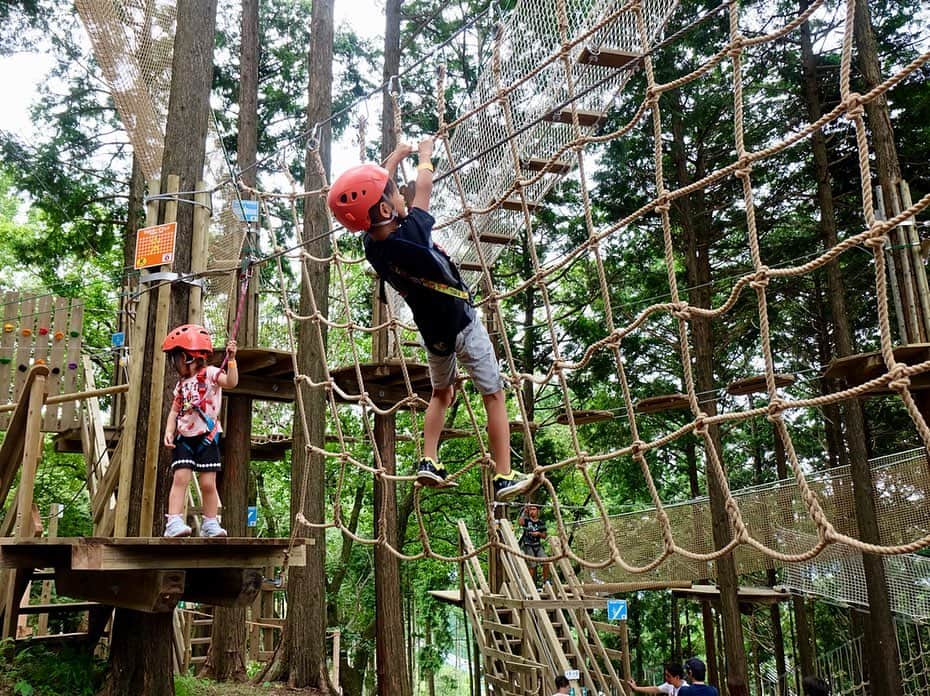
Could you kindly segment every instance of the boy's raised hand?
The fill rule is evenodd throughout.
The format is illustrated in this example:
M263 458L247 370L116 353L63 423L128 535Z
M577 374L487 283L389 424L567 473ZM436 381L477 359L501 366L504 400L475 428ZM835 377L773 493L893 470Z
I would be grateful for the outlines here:
M418 148L418 154L421 161L428 161L432 156L434 148L434 143L432 137L426 137L420 141Z
M397 159L398 161L409 156L413 151L413 147L408 143L399 143L394 150L393 157Z

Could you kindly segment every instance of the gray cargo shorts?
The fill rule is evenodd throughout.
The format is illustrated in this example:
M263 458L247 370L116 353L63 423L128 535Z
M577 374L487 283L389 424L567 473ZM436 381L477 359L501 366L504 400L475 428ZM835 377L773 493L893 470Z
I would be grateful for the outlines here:
M493 394L504 387L493 345L483 324L477 317L457 335L454 353L444 356L438 356L427 351L431 385L435 389L443 389L455 384L457 361L459 359L481 395Z

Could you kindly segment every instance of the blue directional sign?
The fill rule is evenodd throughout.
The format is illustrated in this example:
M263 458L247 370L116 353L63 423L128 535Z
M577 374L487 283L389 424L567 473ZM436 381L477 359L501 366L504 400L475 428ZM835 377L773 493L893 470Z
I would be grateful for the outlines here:
M626 621L628 613L627 602L626 600L618 599L609 599L607 602L607 608L608 620L619 621Z
M232 202L232 210L235 215L240 221L249 222L257 222L259 211L258 201L246 200L236 200Z
M253 527L257 526L258 511L257 506L248 506L247 517L247 527Z

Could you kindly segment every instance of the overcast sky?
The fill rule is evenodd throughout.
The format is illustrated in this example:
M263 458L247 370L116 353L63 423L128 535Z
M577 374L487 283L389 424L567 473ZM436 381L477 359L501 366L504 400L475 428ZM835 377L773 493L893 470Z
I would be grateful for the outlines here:
M23 136L28 136L32 130L29 118L29 108L36 97L35 86L41 83L53 64L52 56L35 53L22 53L6 57L0 57L0 75L2 75L3 99L0 105L0 130L11 131ZM335 0L334 13L336 26L346 23L353 27L361 36L369 38L383 35L384 19L384 0Z

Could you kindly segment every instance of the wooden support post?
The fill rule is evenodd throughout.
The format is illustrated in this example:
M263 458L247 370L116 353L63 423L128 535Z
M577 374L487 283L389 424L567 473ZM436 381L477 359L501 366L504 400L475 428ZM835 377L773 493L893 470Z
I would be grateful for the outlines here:
M52 503L49 511L48 534L48 538L52 539L57 537L58 517L59 513L62 509L61 505L57 503ZM52 580L43 580L40 598L40 604L49 604L51 600ZM41 636L48 634L48 614L40 614L38 619L36 635Z
M166 367L166 353L157 349L153 351L151 369L151 392L148 396L150 402L148 416L148 433L144 462L144 477L141 504L139 537L152 536L154 525L154 509L156 493L159 452L162 445L160 436L162 425L163 389ZM155 321L153 329L155 342L167 334L171 294L171 283L163 283L158 287ZM165 223L176 222L178 202L176 198L170 198L165 205ZM167 194L179 192L180 178L176 175L169 175L167 182ZM162 271L170 270L167 266L161 266Z
M335 628L333 635L332 662L332 668L331 679L332 683L337 690L340 695L342 691L340 684L340 660L341 638L341 631Z
M197 187L199 193L195 194L194 201L191 258L190 272L196 276L206 270L208 247L208 227L211 210L210 196L206 182L199 181ZM188 322L195 324L203 324L203 314L202 289L197 285L191 285L188 312Z
M45 397L45 384L49 371L48 367L39 365L32 368L34 376L28 396L28 406L22 466L18 490L17 509L16 536L23 539L35 537L31 513L33 502L35 478L42 451L42 409Z
M144 366L141 359L144 354L148 329L147 318L151 292L140 292L131 333L129 390L127 394L125 410L126 416L121 437L122 446L122 455L119 460L120 471L114 531L114 536L123 537L127 536L129 518L133 470L136 461L135 440ZM158 202L154 200L148 203L146 217L146 227L157 224ZM149 191L157 192L161 189L159 180L151 180L149 184Z

